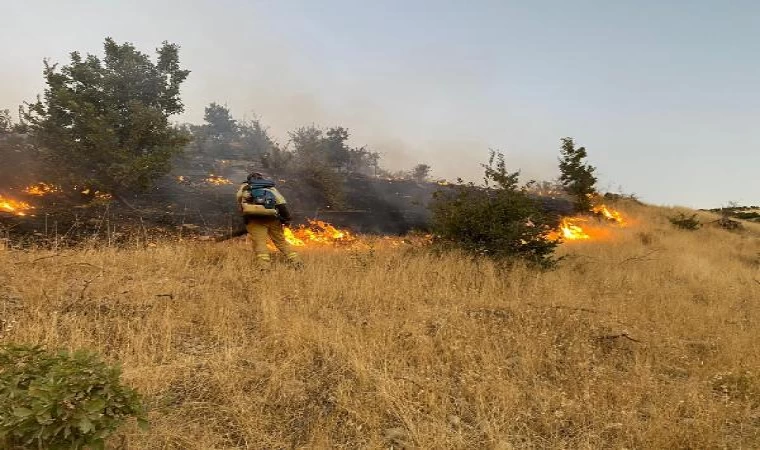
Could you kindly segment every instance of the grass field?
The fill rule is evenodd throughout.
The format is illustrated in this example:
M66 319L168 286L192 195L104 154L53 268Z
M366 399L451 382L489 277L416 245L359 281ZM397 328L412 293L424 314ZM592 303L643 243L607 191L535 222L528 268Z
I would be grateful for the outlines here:
M630 204L622 207L632 224L598 241L564 244L559 252L567 256L555 270L542 272L523 267L501 269L488 262L416 248L379 248L374 251L304 251L305 269L299 272L282 266L268 272L257 269L244 242L167 244L131 249L93 248L53 251L0 250L0 343L40 343L49 347L90 348L123 365L125 380L144 396L153 428L146 433L129 423L109 443L114 449L350 448L760 448L760 272L760 225L752 224L735 233L708 226L695 232L677 230L666 220L673 210Z

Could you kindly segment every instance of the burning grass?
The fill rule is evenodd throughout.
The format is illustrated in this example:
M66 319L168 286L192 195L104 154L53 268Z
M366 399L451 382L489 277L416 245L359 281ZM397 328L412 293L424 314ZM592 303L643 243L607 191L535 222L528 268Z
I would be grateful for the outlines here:
M760 447L760 356L756 344L760 315L760 227L750 224L741 234L710 227L688 233L676 229L666 220L673 212L630 205L624 216L637 224L616 230L615 239L562 245L559 250L568 256L556 270L541 272L518 266L503 271L491 262L411 248L338 251L318 246L301 249L307 268L296 272L283 265L265 273L257 268L246 242L167 244L133 249L93 248L60 252L0 250L0 342L42 343L49 347L92 348L123 364L126 380L143 394L150 408L151 429L145 433L130 424L111 443L124 449L295 448L754 448Z
M609 239L620 227L624 227L627 223L621 212L602 204L592 207L590 212L596 215L596 218L589 216L583 216L565 217L561 218L558 229L550 231L547 236L552 240L577 241L581 242L590 240Z
M232 181L222 176L213 174L209 174L209 176L204 180L208 183L212 185L232 185L233 183ZM185 180L181 180L179 181L183 181Z
M0 212L8 213L19 216L25 216L30 213L30 211L34 209L34 207L28 203L24 201L18 200L8 197L4 196L0 194Z
M298 247L304 247L308 245L318 244L331 245L351 244L357 242L358 238L347 230L341 230L330 224L323 221L315 220L309 220L308 224L294 229L290 228L285 228L285 236L287 241L292 245Z
M29 195L38 196L44 196L55 193L61 192L63 190L58 186L54 185L43 182L40 182L35 184L28 186L24 188L23 192Z

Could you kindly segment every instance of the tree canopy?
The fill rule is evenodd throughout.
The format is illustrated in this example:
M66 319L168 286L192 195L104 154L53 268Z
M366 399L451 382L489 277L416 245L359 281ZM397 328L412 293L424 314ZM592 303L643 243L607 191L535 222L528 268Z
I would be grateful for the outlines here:
M559 163L560 173L560 181L568 193L574 198L577 209L585 211L591 208L591 197L596 194L595 186L597 179L594 174L596 168L586 163L587 153L585 147L576 147L573 138L567 137L562 139L561 156Z
M64 169L72 177L73 181L116 193L149 187L154 180L169 171L171 157L180 151L188 141L187 135L169 122L169 117L182 112L184 107L180 97L180 87L190 72L179 67L179 46L165 42L156 51L157 57L155 62L146 54L139 51L130 43L117 44L112 38L105 38L103 59L89 54L84 57L77 51L70 53L70 63L60 67L45 60L44 65L44 77L47 86L44 95L28 106L24 116L30 133L56 167Z

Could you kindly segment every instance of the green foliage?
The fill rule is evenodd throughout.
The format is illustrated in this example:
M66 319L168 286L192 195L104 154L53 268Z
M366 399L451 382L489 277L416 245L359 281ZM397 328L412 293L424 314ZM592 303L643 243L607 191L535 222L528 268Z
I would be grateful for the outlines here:
M760 214L759 212L749 211L751 212L743 211L736 211L738 212L734 212L733 217L744 220L751 221L760 221Z
M237 122L232 118L228 107L212 102L204 111L204 119L207 124L207 132L209 137L217 141L224 141L228 142L237 135L238 129Z
M94 354L82 351L69 354L64 352L53 354L38 347L18 346L0 347L0 445L4 448L33 448L56 449L104 448L106 438L127 418L135 416L142 427L146 424L138 393L120 383L120 369L106 365Z
M503 154L492 151L488 164L484 165L486 188L460 182L450 188L436 192L431 206L434 232L443 242L471 253L500 259L507 258L520 258L543 267L554 265L553 254L558 242L548 239L547 232L556 225L556 220L548 217L528 194L525 187L520 187L518 183L519 172L508 172Z
M189 126L193 139L193 144L190 148L199 152L211 155L217 158L244 159L262 161L266 159L271 160L271 153L280 150L269 135L268 129L256 118L249 120L238 120L234 119L228 107L212 102L205 110L204 119L205 123L199 126L193 125Z
M333 127L324 131L316 126L300 127L289 133L291 143L293 144L294 164L301 168L320 166L341 173L356 173L371 174L376 172L379 160L379 154L371 152L364 147L352 148L347 143L350 136L349 131L342 127Z
M596 193L595 186L597 179L594 175L596 168L586 163L587 153L585 147L580 147L576 148L572 137L562 138L561 157L559 161L560 174L560 181L568 193L575 199L576 207L579 211L587 211L592 207L591 199Z
M679 213L677 216L671 217L670 216L669 220L673 225L681 229L686 230L694 231L699 229L702 225L697 218L697 214L693 214L690 216L688 216L683 213Z
M60 68L45 61L44 75L47 86L43 97L28 106L24 118L33 136L59 170L57 175L71 174L72 182L89 185L100 190L115 192L149 187L155 179L169 171L171 157L180 151L189 140L186 134L169 123L169 117L184 110L179 94L180 87L190 72L179 67L179 46L165 42L157 51L156 63L129 43L119 44L107 37L104 44L105 56L102 60L93 54L83 57L77 52L70 53L71 63Z

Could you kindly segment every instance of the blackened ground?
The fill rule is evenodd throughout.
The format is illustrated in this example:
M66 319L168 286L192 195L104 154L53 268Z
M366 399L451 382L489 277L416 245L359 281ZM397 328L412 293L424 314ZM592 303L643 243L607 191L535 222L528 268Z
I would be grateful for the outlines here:
M186 238L223 235L243 227L236 208L235 193L251 167L247 161L220 160L201 155L184 156L175 161L173 172L161 179L147 192L125 196L108 201L67 188L63 192L37 198L23 193L24 186L41 181L51 181L40 177L51 170L35 170L43 163L29 149L4 155L6 163L0 166L0 193L31 203L36 208L25 218L0 212L0 237L14 241L61 245L77 243L87 239L106 239L112 243L139 241L147 243L158 238ZM313 188L310 183L291 174L280 174L275 177L279 189L286 197L295 218L295 225L304 224L310 219L322 220L355 233L398 235L428 228L430 220L428 205L434 192L445 187L432 183L349 175L344 181L345 205L340 210L327 203L324 195ZM566 200L542 198L545 209L561 214L571 212L571 206ZM208 180L212 174L229 180L229 184L214 184Z

